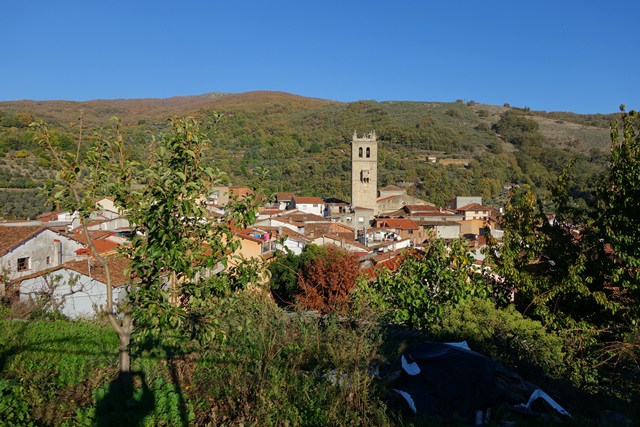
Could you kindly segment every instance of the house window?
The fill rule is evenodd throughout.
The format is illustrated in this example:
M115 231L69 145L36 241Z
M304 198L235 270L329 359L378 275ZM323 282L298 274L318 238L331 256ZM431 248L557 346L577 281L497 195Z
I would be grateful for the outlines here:
M364 217L360 216L362 217L358 217L358 222L360 223L364 223Z
M346 220L347 222L351 222L352 220L353 219L349 216L345 218L347 219Z
M30 259L29 257L25 257L23 258L18 258L17 263L17 271L19 272L26 271L30 269Z
M369 158L370 158L370 149L368 146L366 149L366 157Z
M318 207L318 204L313 204L313 207L316 208Z
M362 158L363 156L363 149L361 146L359 149L359 157Z
M51 264L51 258L52 257L48 256L46 258L46 264L49 265Z

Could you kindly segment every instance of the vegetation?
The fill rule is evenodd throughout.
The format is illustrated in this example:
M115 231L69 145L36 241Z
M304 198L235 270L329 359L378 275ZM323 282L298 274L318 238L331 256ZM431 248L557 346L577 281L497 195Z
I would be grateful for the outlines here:
M473 108L482 108L494 128L476 128L488 138L476 162L510 165L509 175L546 188L525 187L509 196L502 224L506 231L502 243L491 241L487 260L493 274L475 268L463 242L432 241L423 252L406 251L396 272L378 270L373 278L355 277L354 261L340 251L309 246L303 255L279 254L271 266L271 290L257 286L256 270L239 268L210 280L199 280L198 268L216 266L231 249L226 228L201 228L202 210L195 197L222 175L208 167L210 160L224 164L222 135L213 138L213 149L204 148L209 135L203 135L192 120L174 121L172 131L157 143L153 164L117 163L128 152L126 137L98 134L88 138L98 146L88 151L75 150L67 163L60 161L61 199L85 214L92 208L87 200L106 184L145 232L129 248L140 289L132 294L132 308L140 333L136 346L123 345L122 332L99 323L43 320L29 322L17 321L15 308L4 308L0 336L0 423L73 426L94 425L439 425L464 424L464 420L420 418L407 414L388 392L388 383L373 378L386 361L392 370L400 365L399 356L408 346L426 339L467 340L478 350L517 370L526 379L564 397L573 420L519 420L516 414L498 413L498 419L532 425L599 425L606 411L614 411L631 424L640 420L636 403L640 395L638 291L638 194L640 126L636 112L624 113L611 129L612 155L597 186L590 192L579 185L579 158L568 167L542 153L569 154L546 140L536 113L512 108L497 115L477 104L417 105L422 121L416 132L398 127L394 112L406 117L408 105L363 102L346 105L320 104L314 114L343 108L347 113L328 116L341 126L374 124L387 143L403 147L428 143L431 131L444 139L457 122L479 123ZM322 128L313 128L313 117L289 103L234 114L220 132L247 141L233 149L245 150L239 165L249 177L265 165L278 169L282 150L310 155L337 153L345 139L312 139ZM116 362L129 348L133 353L129 383L113 381L121 371ZM471 168L461 172L491 188L497 173ZM293 116L311 128L292 139L284 132ZM241 224L253 218L250 205L237 204L232 218ZM55 157L59 146L53 130L42 137ZM402 170L402 159L386 154L381 161L398 162L392 173ZM124 321L110 307L105 324ZM104 164L116 164L112 174L95 175ZM465 141L449 134L448 144L463 148ZM132 187L134 169L145 173L135 178L147 186ZM507 291L516 290L516 304L508 304L505 297ZM558 170L558 179L551 181L541 171ZM218 118L204 110L205 123L213 125ZM548 221L546 208L554 207L555 221ZM204 253L192 243L211 242ZM291 177L307 173L303 162ZM327 314L307 313L308 308Z
M103 125L114 114L123 120L123 148L129 159L140 160L155 137L168 130L167 117L192 114L204 124L203 130L214 144L204 152L206 162L213 162L226 176L222 182L256 187L264 169L268 172L262 184L267 192L292 191L299 194L348 199L350 170L349 143L354 130L360 133L375 130L379 139L379 186L401 183L413 195L442 206L458 195L480 195L489 203L503 203L507 196L501 187L506 183L530 184L540 191L550 178L559 173L571 156L576 158L576 181L571 195L582 197L605 167L608 142L605 116L582 116L565 113L546 113L472 103L386 102L363 101L344 103L304 98L282 93L259 92L236 95L224 94L163 100L95 101L79 104L53 101L40 103L18 102L0 103L0 110L7 119L5 126L0 125L0 187L27 188L44 185L53 178L50 154L33 142L33 129L18 123L17 116L49 122L53 141L61 148L73 149L75 138L74 124L79 108L84 111L83 121L90 127ZM520 130L524 143L514 140L511 129L518 121L531 124ZM468 166L446 165L450 159L463 160ZM425 162L426 155L435 155L439 162L435 164ZM10 215L27 217L27 212L16 212ZM223 112L222 121L213 111Z

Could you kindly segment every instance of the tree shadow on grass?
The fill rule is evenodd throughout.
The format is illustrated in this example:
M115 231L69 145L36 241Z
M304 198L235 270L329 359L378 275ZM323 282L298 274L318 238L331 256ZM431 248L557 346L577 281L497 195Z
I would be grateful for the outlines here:
M131 372L131 381L123 381L119 378L111 381L105 389L98 391L96 406L96 424L98 427L125 426L139 426L143 425L145 417L154 412L155 406L154 392L147 384L145 376L143 372Z

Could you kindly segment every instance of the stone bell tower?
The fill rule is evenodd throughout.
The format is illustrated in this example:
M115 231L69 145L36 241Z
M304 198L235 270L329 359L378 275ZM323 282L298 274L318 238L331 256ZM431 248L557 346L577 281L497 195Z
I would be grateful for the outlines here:
M377 214L376 206L377 196L377 143L375 130L359 139L355 130L352 139L351 162L351 167L352 171L351 178L351 203L353 207L359 207L371 209Z

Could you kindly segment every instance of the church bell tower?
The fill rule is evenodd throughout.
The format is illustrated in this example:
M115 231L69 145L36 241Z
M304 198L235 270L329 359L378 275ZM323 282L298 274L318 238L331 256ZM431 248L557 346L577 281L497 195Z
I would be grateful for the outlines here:
M377 214L377 143L375 131L359 138L355 130L352 139L351 162L351 203L353 207L359 207L371 209Z

